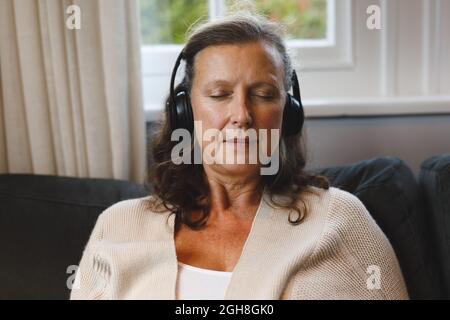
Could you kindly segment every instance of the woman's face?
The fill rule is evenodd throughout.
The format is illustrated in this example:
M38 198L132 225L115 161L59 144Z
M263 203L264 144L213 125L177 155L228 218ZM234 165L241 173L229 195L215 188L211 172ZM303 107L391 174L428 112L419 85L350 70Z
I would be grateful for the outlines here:
M194 76L191 92L191 100L194 116L196 137L203 149L203 164L228 175L258 174L261 164L260 157L254 160L263 145L269 150L264 155L269 155L275 146L270 145L272 129L281 130L284 103L286 98L284 84L284 68L280 54L274 47L264 42L253 42L244 44L232 44L213 46L204 49L197 54L194 65ZM205 154L214 155L218 159L222 159L222 163L214 163L205 161ZM204 135L208 129L215 129L208 132L220 132L220 136L213 139ZM267 129L267 138L265 138L262 129ZM244 140L244 136L250 137ZM255 145L257 150L255 155Z

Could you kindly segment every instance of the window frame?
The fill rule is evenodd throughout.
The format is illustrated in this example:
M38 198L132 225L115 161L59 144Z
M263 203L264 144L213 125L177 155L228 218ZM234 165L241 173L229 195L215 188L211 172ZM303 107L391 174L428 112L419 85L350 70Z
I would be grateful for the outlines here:
M351 18L351 0L327 0L327 36L325 39L311 40L307 39L289 40L286 41L288 51L293 59L293 65L296 70L309 71L342 68L352 68L353 62L351 28L352 23ZM141 48L141 54L142 74L143 80L155 77L170 76L176 59L183 46L175 44L164 44L162 45L143 45ZM226 11L224 0L208 0L209 12L209 19L213 20L223 15ZM154 115L162 110L163 103L152 103L144 98L145 110L151 114L150 118L154 118ZM340 5L335 5L337 1Z
M324 40L287 41L288 49L300 77L305 115L309 117L372 116L418 114L435 114L450 113L450 64L446 58L450 53L450 45L446 40L445 26L450 25L450 4L442 0L414 0L407 2L392 0L332 0L332 6L328 5L328 10L335 12L334 21L328 21L328 25L334 24L336 38L328 37ZM143 81L148 77L161 77L152 84L161 83L158 94L168 93L168 84L173 64L183 45L165 45L163 46L142 47L142 59ZM366 7L374 4L381 6L382 22L382 30L369 30L364 27L367 18ZM146 113L147 120L159 119L162 113L163 102L153 103L147 98ZM145 95L155 88L144 87ZM219 6L221 0L209 0ZM178 74L182 74L183 63Z

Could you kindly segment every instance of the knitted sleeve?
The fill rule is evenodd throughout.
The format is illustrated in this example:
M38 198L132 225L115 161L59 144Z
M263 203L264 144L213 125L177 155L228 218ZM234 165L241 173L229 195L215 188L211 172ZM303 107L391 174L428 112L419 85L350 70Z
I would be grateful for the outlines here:
M326 224L320 241L304 269L300 272L296 286L297 290L297 298L328 299L381 299L385 300L408 299L408 294L397 258L389 241L358 197L336 188L332 195Z
M104 291L104 281L102 284L102 275L108 272L107 270L103 270L101 262L96 256L96 251L95 249L98 243L103 237L102 214L98 218L90 237L84 249L82 257L77 270L70 297L71 300L80 300L101 299Z

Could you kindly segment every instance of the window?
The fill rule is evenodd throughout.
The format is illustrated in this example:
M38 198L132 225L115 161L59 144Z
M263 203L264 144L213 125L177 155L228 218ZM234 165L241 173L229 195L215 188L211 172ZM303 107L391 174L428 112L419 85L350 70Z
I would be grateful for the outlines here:
M185 33L190 25L208 14L208 3L204 0L171 0L167 1L155 0L140 0L141 10L141 32L143 45L152 45L183 44Z
M412 5L408 2L397 0L366 0L245 0L269 16L286 24L289 32L288 49L300 77L302 96L307 116L332 116L360 114L417 113L417 108L409 106L410 97L423 96L431 100L425 112L448 110L448 98L444 102L434 96L449 93L450 84L447 59L450 46L446 45L445 21L450 21L447 1L441 0L432 1L418 0ZM142 69L146 115L149 120L159 117L167 94L173 64L182 46L186 30L193 22L214 19L224 14L237 0L140 0L141 8L142 50ZM381 30L369 30L366 25L368 6L376 4L381 8L382 26ZM184 71L182 63L178 76Z
M276 21L280 21L288 27L288 33L287 44L294 61L294 67L303 70L314 70L326 68L346 67L352 65L351 48L351 19L345 19L345 15L350 16L350 0L339 0L337 6L335 0L253 0L246 3ZM230 9L237 5L242 8L242 2L235 0L170 0L166 1L152 0L140 0L141 8L142 60L144 95L146 110L158 112L162 109L166 97L168 93L170 77L175 60L182 47L186 32L193 23L214 19L223 15ZM179 74L183 72L181 67Z
M142 41L143 45L176 44L183 44L185 34L189 26L199 20L203 20L212 19L225 13L227 9L236 5L236 0L222 0L218 1L194 0L173 0L169 1L147 0L140 0L141 4L141 25ZM290 39L323 39L327 38L327 0L254 0L252 6L272 20L279 21L288 26L288 34ZM217 8L224 8L218 11Z

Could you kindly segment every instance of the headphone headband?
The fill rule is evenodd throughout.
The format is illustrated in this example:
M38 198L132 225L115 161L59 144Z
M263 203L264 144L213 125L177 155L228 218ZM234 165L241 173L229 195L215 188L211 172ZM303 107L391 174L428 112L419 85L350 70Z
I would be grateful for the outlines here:
M292 77L291 75L292 83L292 91L295 98L301 103L301 98L299 84L297 75L295 69L293 69L292 72Z
M170 88L170 100L171 98L173 102L174 100L175 95L174 92L174 84L176 76L177 71L182 59L184 58L184 49L183 49L178 56L173 69L171 77Z

